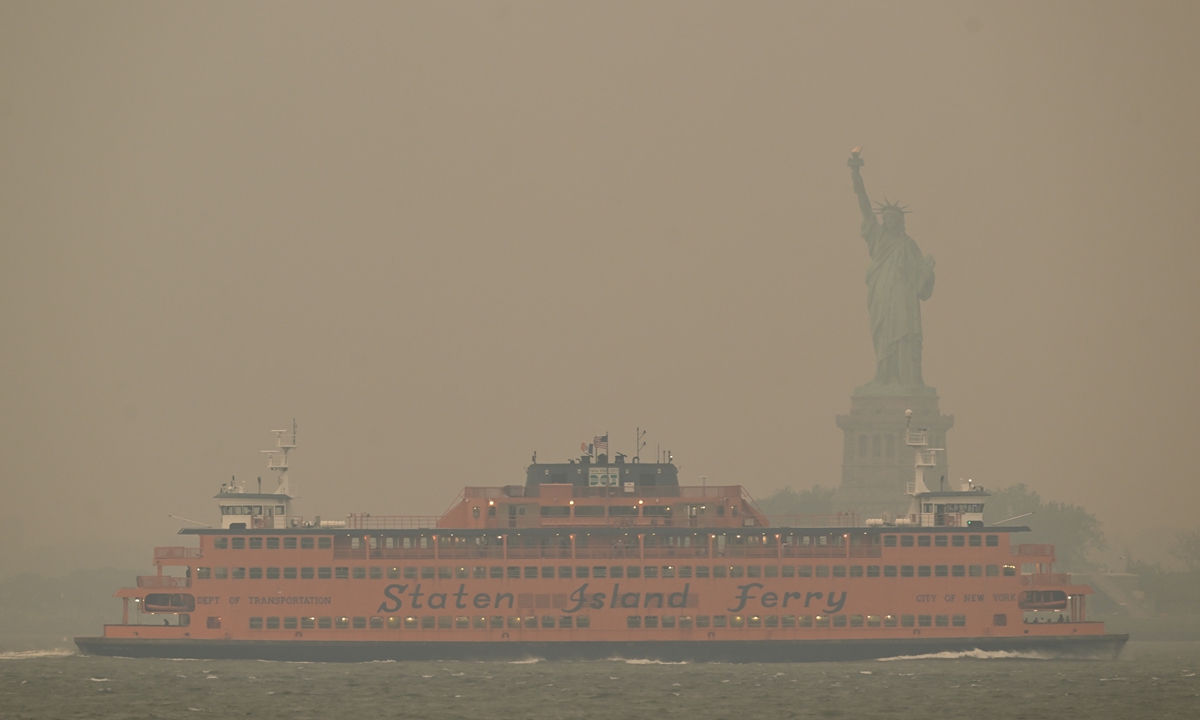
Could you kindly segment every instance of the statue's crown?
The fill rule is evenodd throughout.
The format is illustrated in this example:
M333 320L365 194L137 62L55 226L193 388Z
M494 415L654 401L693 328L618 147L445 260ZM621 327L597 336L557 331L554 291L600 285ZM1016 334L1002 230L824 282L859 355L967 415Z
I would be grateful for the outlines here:
M876 213L881 215L890 212L896 212L904 214L908 214L912 211L908 210L906 206L902 206L897 203L889 202L885 196L883 203L875 203L879 206L875 211Z

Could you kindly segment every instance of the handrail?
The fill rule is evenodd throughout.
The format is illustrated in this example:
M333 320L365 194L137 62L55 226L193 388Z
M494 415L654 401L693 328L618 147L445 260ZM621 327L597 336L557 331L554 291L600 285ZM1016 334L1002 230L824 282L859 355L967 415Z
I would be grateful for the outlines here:
M171 546L154 547L154 559L179 559L198 558L202 557L200 548L193 547Z
M350 529L436 529L439 516L425 515L372 515L368 513L347 514L346 527Z
M191 584L190 578L183 577L163 576L152 575L150 576L137 576L137 587L142 588L160 589L163 588L188 588Z
M1040 573L1036 574L1021 575L1021 585L1044 586L1052 586L1069 585L1073 584L1071 574L1069 573Z

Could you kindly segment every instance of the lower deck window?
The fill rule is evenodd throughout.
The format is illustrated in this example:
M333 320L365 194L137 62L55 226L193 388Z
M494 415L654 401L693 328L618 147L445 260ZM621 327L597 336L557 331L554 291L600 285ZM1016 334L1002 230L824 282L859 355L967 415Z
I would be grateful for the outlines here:
M249 620L249 629L263 629L263 617L250 617Z

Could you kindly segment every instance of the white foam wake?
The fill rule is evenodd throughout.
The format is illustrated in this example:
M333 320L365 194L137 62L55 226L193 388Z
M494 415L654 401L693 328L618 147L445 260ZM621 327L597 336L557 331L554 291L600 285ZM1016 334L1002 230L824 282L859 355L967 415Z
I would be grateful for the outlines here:
M624 659L623 662L633 665L684 665L689 664L685 661L677 662L672 662L647 659Z
M1035 652L1007 651L986 651L978 649L973 649L966 651L947 651L935 653L879 658L879 661L940 659L960 659L964 658L981 659L1030 659L1043 660L1052 659L1051 657Z
M76 651L68 649L56 649L52 650L42 650L22 651L8 652L0 653L0 660L22 660L52 657L64 657L78 655Z

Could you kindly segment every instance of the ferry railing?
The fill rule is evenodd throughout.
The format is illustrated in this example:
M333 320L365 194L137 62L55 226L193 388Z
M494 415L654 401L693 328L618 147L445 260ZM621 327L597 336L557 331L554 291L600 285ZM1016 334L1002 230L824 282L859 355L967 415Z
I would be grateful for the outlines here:
M827 545L823 546L813 545L806 546L790 545L785 544L782 548L781 555L785 558L833 558L846 557L848 548L844 545Z
M188 588L191 584L190 578L181 577L150 575L150 576L137 576L137 587L151 589L176 588Z
M859 527L859 515L854 512L839 512L830 514L771 514L766 516L771 527L794 528L847 527Z
M368 513L347 514L346 527L350 529L435 529L440 516L408 515L372 515Z
M200 548L176 546L168 546L164 547L154 547L154 559L190 559L202 557Z
M1037 574L1021 575L1021 581L1022 585L1033 586L1059 586L1072 584L1071 573L1035 573Z
M1042 556L1053 557L1055 553L1053 544L1018 544L1009 548L1012 555L1025 556Z

